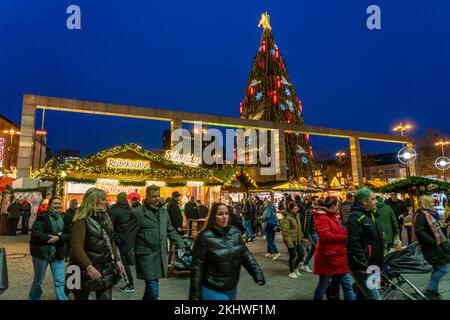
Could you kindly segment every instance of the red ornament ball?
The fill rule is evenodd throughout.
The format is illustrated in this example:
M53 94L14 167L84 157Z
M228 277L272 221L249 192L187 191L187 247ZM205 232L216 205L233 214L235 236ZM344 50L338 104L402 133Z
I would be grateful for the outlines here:
M259 67L259 68L263 69L264 67L264 62L263 61L259 61L258 65Z

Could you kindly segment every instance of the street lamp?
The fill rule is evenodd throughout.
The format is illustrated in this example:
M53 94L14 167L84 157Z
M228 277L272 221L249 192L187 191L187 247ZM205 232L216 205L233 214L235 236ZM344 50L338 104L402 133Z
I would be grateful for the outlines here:
M339 159L340 167L342 164L342 156L343 158L346 154L347 153L341 151L337 153L336 154L336 155Z
M19 131L17 131L12 128L9 130L3 130L3 133L11 135L10 136L10 140L9 153L7 169L11 167L12 151L14 137L15 135L19 135L22 133Z
M437 158L435 162L435 166L439 169L443 171L444 179L444 181L447 181L446 176L446 171L450 166L450 159L445 156L445 153L444 148L446 145L450 145L450 141L441 139L441 140L435 143L435 146L439 146L441 147L442 155L441 157Z
M414 161L417 155L414 149L406 148L408 147L404 144L401 146L403 147L399 152L397 156L402 163L406 164L406 176L410 178L410 173L409 164L410 160ZM409 130L413 128L411 124L400 122L400 124L399 124L393 128L393 131L398 132L400 132L400 134L403 138L405 136L404 132Z

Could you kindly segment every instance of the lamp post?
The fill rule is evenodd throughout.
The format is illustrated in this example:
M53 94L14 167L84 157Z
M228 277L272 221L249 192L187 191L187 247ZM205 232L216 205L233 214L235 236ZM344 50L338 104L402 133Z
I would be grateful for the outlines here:
M20 131L17 131L12 128L9 130L3 130L3 133L11 135L10 136L10 141L9 150L8 162L7 167L9 171L11 169L12 157L12 149L15 135L19 135L21 134Z
M336 154L336 155L339 159L339 163L341 167L342 165L342 156L343 158L346 154L346 153L341 151L337 153Z
M393 128L393 131L396 132L400 132L400 134L403 138L405 136L405 132L412 129L413 128L412 125L406 123L400 122L400 124L399 124ZM408 158L405 158L406 162L406 176L409 177L410 177L409 160ZM403 145L404 149L406 146L404 143ZM408 153L405 154L408 155Z
M441 170L443 171L444 179L445 183L447 181L446 174L446 170L449 168L450 164L450 160L445 156L445 152L444 148L446 145L450 145L450 141L441 139L441 140L435 143L435 146L441 146L442 156L437 159L435 163L436 167Z

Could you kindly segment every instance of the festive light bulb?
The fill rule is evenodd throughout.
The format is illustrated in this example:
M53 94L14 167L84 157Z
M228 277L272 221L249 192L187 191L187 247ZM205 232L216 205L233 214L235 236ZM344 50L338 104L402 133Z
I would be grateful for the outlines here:
M403 158L407 160L411 159L412 155L410 152L406 152L403 154Z
M441 167L445 167L447 163L445 160L441 160L439 163L439 164Z
M281 81L279 76L277 76L276 79L277 88L280 89L281 87Z

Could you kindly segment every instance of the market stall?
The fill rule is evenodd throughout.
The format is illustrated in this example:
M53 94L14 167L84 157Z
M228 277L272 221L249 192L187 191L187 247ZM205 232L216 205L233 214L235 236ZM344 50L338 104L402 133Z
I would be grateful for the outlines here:
M257 188L257 183L244 168L238 168L230 170L223 170L217 174L222 175L223 183L221 190L221 202L226 203L230 196L233 202L241 202L244 197L249 195L249 190Z
M126 144L101 151L90 156L63 164L60 164L53 160L49 162L43 168L33 172L31 177L53 181L55 189L54 193L61 196L65 205L72 199L77 199L81 201L84 194L90 187L96 187L107 191L109 201L115 202L117 194L121 192L132 193L138 193L143 199L145 195L145 188L149 185L157 185L161 187L161 197L164 199L171 196L172 192L177 191L182 195L180 201L193 196L204 203L209 203L211 187L223 184L221 180L216 178L212 170L179 163L157 155L135 144Z

